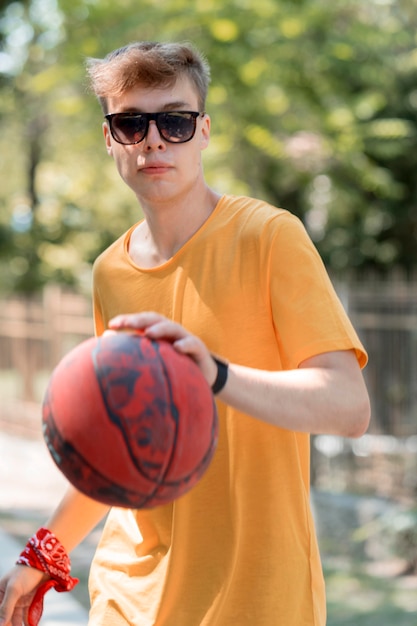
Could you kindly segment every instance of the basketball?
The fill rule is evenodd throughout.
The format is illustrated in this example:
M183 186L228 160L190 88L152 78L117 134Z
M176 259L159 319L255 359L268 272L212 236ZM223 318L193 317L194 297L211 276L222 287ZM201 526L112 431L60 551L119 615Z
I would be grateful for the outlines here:
M42 418L44 439L55 463L68 480L80 491L93 499L112 506L140 509L156 507L171 502L188 492L200 479L208 467L216 449L218 430L218 419L212 392L201 372L192 359L177 352L169 342L151 340L140 334L119 332L85 340L66 355L52 372L43 401Z

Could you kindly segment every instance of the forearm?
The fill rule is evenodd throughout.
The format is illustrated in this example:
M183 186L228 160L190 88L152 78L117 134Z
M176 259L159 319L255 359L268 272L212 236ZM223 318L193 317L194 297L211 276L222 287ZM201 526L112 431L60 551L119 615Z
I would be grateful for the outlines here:
M364 433L369 423L370 415L369 398L354 350L340 350L316 355L302 362L298 369L279 371L258 370L230 363L227 383L218 395L219 399L241 411L269 423L286 429L314 434L335 434L350 437L358 437ZM143 331L152 339L169 339L178 351L189 355L196 362L209 385L213 385L217 375L217 366L212 356L203 342L180 325L154 312L120 315L110 321L109 328L117 331L129 329Z
M60 504L45 525L50 530L58 537L68 553L72 551L94 528L103 518L109 510L108 506L91 499L76 490L70 486Z
M233 364L230 365L227 384L217 397L239 410L271 424L287 429L315 434L325 433L351 437L361 436L367 427L370 413L368 395L353 352L324 355L315 359L316 367L307 366L288 371L272 371L257 370Z
M19 563L5 576L0 581L0 623L5 625L29 623L36 625L42 614L44 595L52 585L59 591L70 591L77 581L70 576L70 562L66 555L61 554L59 562L50 558L50 548L47 541L42 548L38 540L39 536L48 537L48 533L43 529L39 529L35 536L30 540L19 558ZM91 500L70 487L55 512L45 525L48 530L55 534L67 553L77 546L84 538L98 523L108 511L108 507Z

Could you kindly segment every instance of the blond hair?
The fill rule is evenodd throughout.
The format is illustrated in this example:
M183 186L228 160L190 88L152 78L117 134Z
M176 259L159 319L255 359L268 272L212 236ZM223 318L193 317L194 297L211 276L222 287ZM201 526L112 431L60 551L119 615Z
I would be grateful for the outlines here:
M90 86L100 101L103 111L107 113L107 98L111 96L117 96L139 85L146 87L168 87L174 84L180 76L187 76L197 91L200 111L204 111L210 77L210 68L203 55L199 52L189 43L174 43L136 42L115 50L102 59L88 58L87 63L87 71L90 81Z

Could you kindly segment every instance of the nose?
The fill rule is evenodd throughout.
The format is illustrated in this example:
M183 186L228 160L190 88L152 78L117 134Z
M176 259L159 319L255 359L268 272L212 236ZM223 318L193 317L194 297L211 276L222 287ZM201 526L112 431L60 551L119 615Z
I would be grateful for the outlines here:
M147 133L145 137L143 146L146 151L159 150L163 150L166 148L165 143L162 138L157 127L155 120L150 120Z

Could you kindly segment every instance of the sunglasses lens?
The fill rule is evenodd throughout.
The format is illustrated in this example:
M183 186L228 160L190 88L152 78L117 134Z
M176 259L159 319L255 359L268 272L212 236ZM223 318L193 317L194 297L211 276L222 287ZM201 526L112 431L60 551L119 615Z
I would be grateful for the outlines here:
M182 143L190 140L194 136L196 125L196 117L190 113L186 112L169 112L165 113L159 113L157 123L159 131L164 139L172 143Z
M110 125L112 136L118 142L125 145L135 144L141 142L144 138L148 130L150 120L155 121L159 132L163 139L172 143L183 143L189 141L194 136L196 128L196 119L200 114L196 112L178 111L168 111L170 112L146 113L119 113L106 116Z
M147 121L145 117L140 115L133 115L135 116L121 114L113 115L112 122L112 132L116 140L124 144L132 144L140 142L145 136L147 128Z

